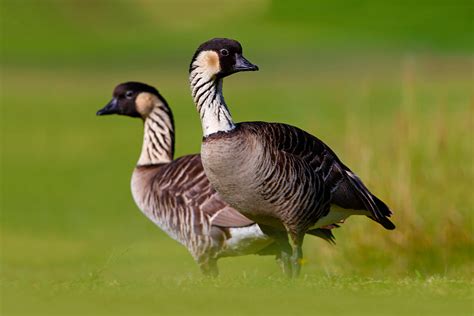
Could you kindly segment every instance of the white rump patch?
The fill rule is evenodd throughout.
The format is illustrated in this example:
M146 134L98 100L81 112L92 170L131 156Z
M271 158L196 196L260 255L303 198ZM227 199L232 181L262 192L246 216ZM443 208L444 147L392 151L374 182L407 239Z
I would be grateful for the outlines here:
M273 239L263 233L257 224L255 224L250 226L237 228L230 228L229 230L231 235L230 239L226 240L226 246L223 252L222 256L233 256L249 254L253 254L257 252L272 243Z

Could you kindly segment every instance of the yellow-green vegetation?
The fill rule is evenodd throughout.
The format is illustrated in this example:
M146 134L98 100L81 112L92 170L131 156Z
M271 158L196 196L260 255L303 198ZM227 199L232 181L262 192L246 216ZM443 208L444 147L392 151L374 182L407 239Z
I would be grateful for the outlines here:
M89 315L165 314L200 315L226 314L321 315L469 315L473 313L473 153L472 4L468 2L401 5L364 0L357 6L298 1L184 1L1 1L1 7L1 183L0 314ZM215 36L234 37L242 42L246 58L260 66L260 72L239 74L225 80L225 96L236 121L262 120L284 122L299 126L326 141L363 180L371 190L393 208L396 231L388 232L366 218L351 218L334 233L338 243L334 247L310 236L305 239L303 276L297 281L283 279L273 258L252 256L220 260L221 277L216 280L203 279L187 251L154 226L136 209L130 194L130 176L140 150L142 133L140 121L124 117L95 117L95 111L107 103L116 84L132 79L156 85L174 111L177 131L177 156L199 152L201 133L198 116L191 100L186 73L193 51L201 42Z

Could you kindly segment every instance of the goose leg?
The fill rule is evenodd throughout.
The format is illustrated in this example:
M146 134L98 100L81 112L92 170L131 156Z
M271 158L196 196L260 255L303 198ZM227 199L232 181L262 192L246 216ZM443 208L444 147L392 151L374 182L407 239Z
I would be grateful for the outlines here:
M260 229L266 234L274 239L275 243L272 247L273 251L272 252L276 256L275 258L280 267L282 271L287 277L292 278L292 266L291 262L292 248L289 242L288 238L288 234L283 230L274 228L274 227L259 224Z
M207 259L200 261L199 262L200 269L203 274L207 277L216 277L220 274L219 273L217 265L217 260L215 259L207 258Z
M303 256L302 247L304 236L304 234L297 234L290 232L289 235L289 240L292 250L292 254L290 260L291 260L292 270L292 276L293 278L297 278L299 276L301 268L302 260Z
M288 235L284 232L279 231L275 234L279 250L279 252L277 255L277 259L279 262L282 271L287 277L292 278L292 264L291 262L292 248L289 242Z
M279 262L281 269L286 276L290 278L292 277L292 265L291 260L292 250L289 244L287 238L286 240L282 240L280 244L280 251L277 255L277 259Z

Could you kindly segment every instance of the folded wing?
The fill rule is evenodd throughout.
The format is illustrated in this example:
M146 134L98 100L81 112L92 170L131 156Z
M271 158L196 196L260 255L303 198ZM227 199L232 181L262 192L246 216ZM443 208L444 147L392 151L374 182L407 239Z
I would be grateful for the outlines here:
M288 153L306 161L311 167L313 171L321 174L324 180L325 184L329 189L331 193L331 203L345 209L362 210L366 210L370 213L369 217L379 223L387 229L394 229L395 225L388 219L392 213L388 206L369 191L360 179L345 165L340 160L334 152L323 142L314 136L294 126L278 123L250 122L241 124L241 128L247 129L251 132L255 133L278 148L278 150Z

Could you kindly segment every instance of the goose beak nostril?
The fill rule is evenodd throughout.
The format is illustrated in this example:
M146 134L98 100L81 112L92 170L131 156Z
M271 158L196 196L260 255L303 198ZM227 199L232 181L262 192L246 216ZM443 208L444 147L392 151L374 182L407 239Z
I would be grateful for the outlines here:
M98 111L97 111L96 115L99 116L104 115L115 114L119 113L119 111L118 102L116 98L113 98L107 105Z
M259 69L259 67L258 66L253 64L245 58L240 54L236 54L236 61L234 66L234 70L237 72L242 71L258 71Z

